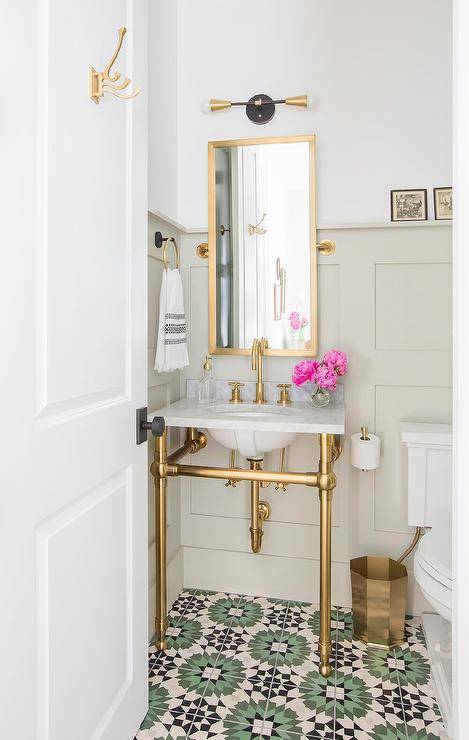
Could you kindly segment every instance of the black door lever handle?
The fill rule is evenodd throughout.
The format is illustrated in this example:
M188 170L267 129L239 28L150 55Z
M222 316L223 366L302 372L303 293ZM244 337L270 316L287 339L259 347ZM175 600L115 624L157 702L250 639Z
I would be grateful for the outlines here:
M137 445L141 444L147 440L147 433L149 430L154 437L161 437L165 430L165 421L163 417L155 416L151 422L147 420L148 415L148 411L147 407L143 407L136 410L136 441Z

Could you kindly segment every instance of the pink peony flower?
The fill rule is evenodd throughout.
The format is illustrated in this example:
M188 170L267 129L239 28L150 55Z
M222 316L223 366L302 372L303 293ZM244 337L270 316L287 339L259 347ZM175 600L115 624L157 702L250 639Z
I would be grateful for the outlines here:
M323 363L328 366L332 368L340 377L346 374L348 368L348 364L347 357L346 353L341 351L332 349L325 354L323 359Z
M336 389L337 379L337 375L333 368L329 365L321 364L317 367L314 380L319 387L333 391L337 390Z
M306 360L295 365L292 376L292 380L295 385L299 386L307 382L315 382L316 373L319 366L318 362L310 360Z
M293 331L298 331L301 327L301 323L299 315L299 313L293 310L288 318L289 322L290 320L291 327Z

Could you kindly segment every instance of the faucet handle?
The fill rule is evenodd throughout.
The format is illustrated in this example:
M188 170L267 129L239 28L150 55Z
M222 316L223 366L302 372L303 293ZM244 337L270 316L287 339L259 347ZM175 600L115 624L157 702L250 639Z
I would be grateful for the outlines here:
M244 387L244 383L236 381L232 381L228 383L232 388L232 394L231 398L229 402L232 403L241 403L244 401L241 397L241 392L239 388Z
M282 405L284 406L289 405L292 403L288 389L291 387L291 384L285 383L281 383L276 386L281 389L280 394L279 400L277 402L278 405Z

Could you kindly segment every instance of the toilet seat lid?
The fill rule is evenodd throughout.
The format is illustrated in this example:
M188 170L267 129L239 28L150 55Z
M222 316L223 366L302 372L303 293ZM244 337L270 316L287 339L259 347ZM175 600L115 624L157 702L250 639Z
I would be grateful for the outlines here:
M452 588L452 557L451 526L442 526L440 525L432 528L428 533L423 536L419 544L417 555L420 565L424 569L434 578L447 587Z

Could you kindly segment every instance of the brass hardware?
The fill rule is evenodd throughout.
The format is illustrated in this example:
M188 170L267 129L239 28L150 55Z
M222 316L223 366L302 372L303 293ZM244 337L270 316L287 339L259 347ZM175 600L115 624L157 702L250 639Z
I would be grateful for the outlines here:
M180 264L180 255L178 246L176 241L173 237L169 237L163 238L160 232L156 232L155 237L155 246L162 246L163 252L163 258L156 257L155 259L163 263L166 270L168 269L168 261L167 248L168 242L172 244L174 248L176 260L175 268L179 270Z
M280 449L280 454L279 467L281 473L285 472L284 471L285 463L285 448ZM286 492L286 490L287 484L283 483L277 482L275 487L275 491L279 491Z
M323 240L316 244L317 250L324 256L329 256L335 252L336 245L334 241L330 240Z
M189 454L194 454L207 446L207 436L203 433L197 430L196 428L191 427L187 429L187 433L186 440L191 442L192 448Z
M286 302L286 270L281 265L280 257L276 259L276 272L278 283L274 285L274 320L278 322L281 318L281 315L285 312ZM280 293L280 299L278 296Z
M315 472L300 473L259 470L261 471L234 468L225 468L209 466L200 466L180 464L169 464L168 460L167 471L168 477L180 476L202 478L241 481L249 481L256 480L260 482L292 484L298 484L313 487L318 487L319 474Z
M342 454L343 448L340 437L339 435L334 435L334 443L332 451L332 458L333 462L336 462Z
M279 104L285 104L291 106L306 108L308 107L308 94L293 96L283 99L273 99L267 95L256 94L247 101L234 101L214 99L210 99L202 104L202 108L203 112L216 112L228 109L233 106L237 106L246 107L246 112L251 121L253 120L249 112L250 106L260 109L264 107L269 108L269 112L262 116L262 120L254 119L256 123L267 123L273 116L275 112L275 106Z
M264 394L263 371L263 356L266 349L268 349L268 340L264 337L260 339L256 338L253 341L251 352L252 358L252 369L257 371L257 377L255 398L254 403L262 404L266 403Z
M269 518L271 510L269 504L263 501L259 501L259 480L251 480L251 525L250 529L251 539L251 548L254 553L259 553L261 549L263 533L263 522ZM250 471L261 471L262 460L247 458L250 465Z
M306 95L299 95L301 96L296 96L288 98L285 99L285 104L288 105L296 106L300 107L304 107L306 108L308 104L308 96Z
M257 234L258 235L264 235L267 231L268 230L260 226L266 217L267 213L264 213L260 221L255 225L249 224L248 229L249 235L252 236Z
M177 462L188 454L194 454L207 446L207 436L203 433L194 428L191 427L186 430L186 438L183 446L168 456L167 459L168 464L173 464Z
M214 112L224 110L230 108L232 104L230 101L226 100L211 99L209 104L210 106L211 111Z
M356 558L350 561L350 569L352 585L353 619L353 637L373 646L389 649L404 642L405 609L407 585L407 571L405 566L399 562L387 557L375 557L366 556Z
M126 76L121 82L121 75L118 71L111 75L111 69L117 58L121 48L127 29L123 27L118 30L118 40L117 47L108 64L102 73L98 72L91 66L89 68L89 96L97 105L100 99L107 93L123 99L130 99L135 97L142 91L138 86L132 93L126 94L120 94L120 91L125 90L132 81Z
M224 227L223 223L219 228L219 232L221 236L224 236L225 233L231 233L231 229L228 227Z
M332 646L331 641L331 515L332 495L335 484L335 477L333 473L333 459L332 452L334 445L334 435L326 434L319 434L320 445L319 478L320 522L320 632L319 643L320 665L319 669L322 676L327 678L331 673L330 658Z
M404 559L410 555L417 545L419 541L423 535L423 528L419 527L416 527L414 537L412 541L408 547L404 552L397 560L398 563L402 563Z
M361 435L360 439L363 441L369 441L370 439L370 437L368 435L368 430L366 426L362 426L361 429Z
M230 468L234 468L236 463L236 450L232 449L231 451L230 449L230 455L229 460ZM233 480L229 480L225 483L225 487L231 487L236 488L237 483L238 482Z
M336 482L332 461L338 458L340 446L336 437L330 434L319 434L320 449L319 472L299 473L261 470L261 460L250 460L250 469L220 468L206 466L182 465L175 462L187 453L194 453L206 446L206 436L193 427L187 431L185 444L167 458L167 431L156 440L155 457L150 469L155 479L157 540L156 547L157 593L156 608L156 642L159 649L165 650L166 616L167 605L166 596L166 485L168 476L187 476L212 479L224 479L234 483L240 480L251 481L251 543L253 551L260 552L263 531L263 523L270 515L270 505L259 500L259 487L262 482L280 485L299 484L319 488L320 510L320 630L319 647L321 676L330 676L331 632L331 515L332 495ZM230 453L230 464L234 464L235 459Z
M196 252L199 258L203 259L207 259L209 256L209 248L208 243L201 243L196 247Z
M228 383L232 388L232 393L231 398L229 402L235 404L239 403L243 403L243 400L241 396L240 388L245 386L243 382L233 381Z
M155 523L156 539L155 543L156 561L156 613L155 624L156 634L155 639L157 650L166 650L166 643L165 639L167 623L167 586L166 563L166 492L167 480L166 476L167 454L167 429L162 436L156 438L154 460L150 470L154 477L155 495Z
M318 348L317 303L318 299L317 282L317 252L315 176L316 170L316 135L295 135L290 136L251 138L208 142L208 200L209 212L208 216L209 278L209 350L211 354L248 356L252 350L246 348L217 346L217 246L218 230L216 206L216 151L221 148L268 145L272 144L307 143L309 150L309 265L305 267L310 277L310 305L309 309L311 336L309 349L266 349L267 356L277 356L311 358L317 356Z
M277 402L278 405L286 406L292 403L289 393L289 389L292 384L282 383L277 385L277 388L281 388L279 400Z

